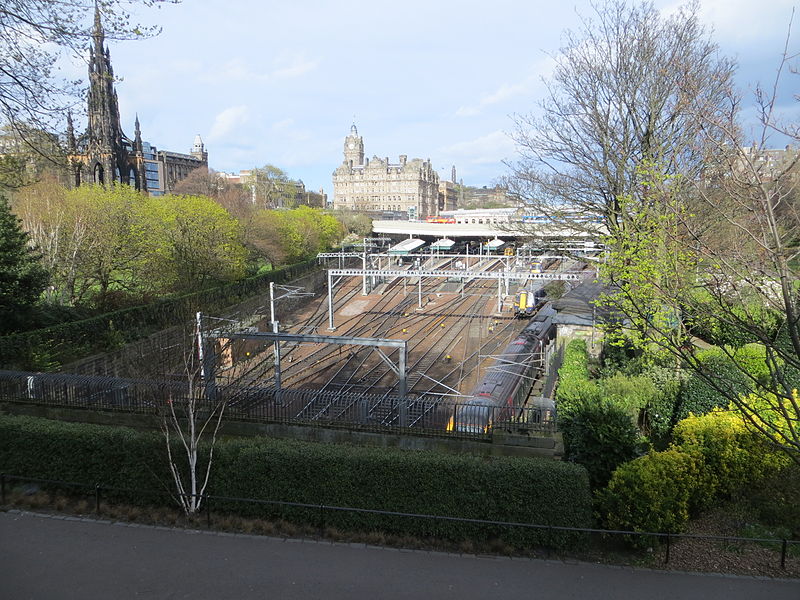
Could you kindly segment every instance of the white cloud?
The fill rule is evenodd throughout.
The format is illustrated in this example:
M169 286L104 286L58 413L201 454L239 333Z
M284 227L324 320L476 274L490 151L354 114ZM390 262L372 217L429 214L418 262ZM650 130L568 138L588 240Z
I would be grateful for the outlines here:
M272 124L272 129L277 131L282 130L286 130L290 128L295 122L293 118L286 118Z
M460 117L466 117L475 116L480 114L480 110L476 107L464 107L462 106L456 111L455 116Z
M299 77L315 69L318 65L318 61L309 60L303 55L295 55L291 56L283 55L277 58L274 62L275 68L272 72L272 77L280 79L287 79Z
M454 114L458 117L469 117L478 115L486 108L506 101L522 95L533 95L535 89L539 84L542 78L552 72L554 62L551 57L546 56L532 64L528 77L517 83L503 83L494 91L485 95L473 106L461 106Z
M248 121L250 114L248 107L241 105L229 107L217 114L208 137L209 141L213 141L222 139L238 127L244 124Z
M792 8L797 5L797 0L771 0L759 2L752 0L703 0L698 11L701 22L713 28L714 33L713 37L717 42L747 43L758 42L762 45L765 40L775 40L778 46L787 33L789 20L792 15ZM686 3L680 0L663 5L662 11L666 14L674 14ZM784 30L776 29L776 24L785 24Z
M486 164L499 163L506 157L512 154L515 150L514 142L502 131L498 130L475 139L457 143L440 149L439 153L450 157L457 162L475 164Z
M218 84L222 82L243 82L248 83L261 82L265 82L270 79L270 75L262 72L258 72L250 67L242 58L234 58L222 64L211 67L199 76L200 82Z

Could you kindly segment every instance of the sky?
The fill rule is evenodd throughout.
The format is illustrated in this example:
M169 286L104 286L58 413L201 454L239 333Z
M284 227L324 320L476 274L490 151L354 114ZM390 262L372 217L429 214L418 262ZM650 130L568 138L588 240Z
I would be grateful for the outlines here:
M515 159L512 115L535 113L565 29L579 28L581 16L591 16L590 0L407 0L399 1L306 0L184 0L179 4L139 9L135 16L143 24L157 24L163 29L156 38L110 43L123 129L131 137L137 113L144 139L161 149L188 153L197 133L204 139L213 170L232 172L272 163L306 184L307 189L332 193L331 173L343 160L343 141L354 121L363 137L366 155L397 160L400 154L431 160L441 179L450 179L452 165L466 185L489 186L508 171L502 161ZM747 97L756 83L773 81L796 0L706 0L701 3L700 16L724 54L739 61L737 81ZM786 115L798 114L788 91L782 95ZM679 2L663 0L654 4L666 13L675 10ZM800 49L800 30L790 44Z

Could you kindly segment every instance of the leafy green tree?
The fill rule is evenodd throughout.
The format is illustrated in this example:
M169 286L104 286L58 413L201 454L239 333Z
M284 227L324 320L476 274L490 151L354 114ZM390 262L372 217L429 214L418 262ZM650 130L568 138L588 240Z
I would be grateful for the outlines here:
M0 333L8 333L25 328L30 322L32 310L48 282L48 275L45 269L41 266L38 252L30 247L28 234L21 228L21 222L11 211L9 203L4 197L0 196Z
M371 235L372 229L372 219L366 214L343 209L334 212L334 216L346 227L348 232L358 235L360 237L367 237Z
M559 427L563 433L565 448L565 459L583 465L588 471L592 489L600 489L607 484L614 470L620 465L640 455L639 433L626 410L612 401L603 399L580 400L574 404L569 414L559 420Z
M56 186L39 184L21 191L17 198L16 206L26 225L32 231L53 273L53 283L62 302L69 304L90 302L102 308L111 308L121 303L129 303L147 296L197 289L212 283L236 280L243 275L247 252L242 244L240 225L222 206L209 198L196 196L171 196L151 198L128 186L82 186L69 190Z
M141 263L144 272L150 274L147 283L160 293L171 291L175 292L199 289L214 283L234 281L244 276L247 253L242 242L240 225L223 207L209 198L201 196L180 196L170 195L158 198L144 198L140 206L138 232L148 250ZM153 228L145 232L143 225L149 222Z
M343 238L345 234L345 228L336 218L322 210L303 206L290 210L258 211L253 219L251 243L276 264L292 263L307 259L324 250L328 249Z

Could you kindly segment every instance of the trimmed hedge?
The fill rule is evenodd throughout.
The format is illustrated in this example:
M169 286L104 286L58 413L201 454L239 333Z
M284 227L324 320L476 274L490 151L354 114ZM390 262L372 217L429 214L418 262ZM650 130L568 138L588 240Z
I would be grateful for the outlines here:
M591 527L592 509L587 473L581 466L544 459L484 458L378 448L364 448L262 438L232 438L217 442L210 495L298 502L481 519L577 527ZM27 417L0 416L0 470L5 473L122 487L130 489L171 489L162 440L156 433L143 433L128 429L50 421ZM544 545L559 547L577 542L580 536L566 533L335 511L324 515L325 525L347 530L368 531L376 530L399 535L433 536L454 540L498 537L515 546ZM229 501L215 501L211 509L262 518L279 518L319 526L321 511ZM147 502L145 494L124 501Z
M222 286L164 299L145 305L118 310L91 318L62 324L43 329L0 337L0 368L28 371L42 371L55 370L61 365L91 354L109 351L159 330L190 318L198 311L208 312L220 310L269 289L269 283L290 280L316 267L316 258L305 262L278 269Z

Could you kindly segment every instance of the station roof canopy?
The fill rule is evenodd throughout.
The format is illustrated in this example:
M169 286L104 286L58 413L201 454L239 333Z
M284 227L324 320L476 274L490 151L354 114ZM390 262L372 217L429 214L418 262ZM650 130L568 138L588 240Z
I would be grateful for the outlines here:
M487 248L490 249L497 249L505 245L506 241L496 238L486 243Z
M450 250L456 244L453 240L446 238L442 238L431 244L429 247L432 250Z
M416 238L409 238L388 249L388 255L407 255L419 249L425 245L426 241Z

